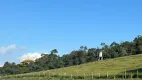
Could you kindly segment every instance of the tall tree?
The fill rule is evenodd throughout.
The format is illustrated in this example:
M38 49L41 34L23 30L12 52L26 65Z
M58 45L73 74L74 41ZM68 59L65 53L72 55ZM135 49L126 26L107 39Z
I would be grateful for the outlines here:
M53 49L51 52L51 54L53 54L58 53L57 49Z

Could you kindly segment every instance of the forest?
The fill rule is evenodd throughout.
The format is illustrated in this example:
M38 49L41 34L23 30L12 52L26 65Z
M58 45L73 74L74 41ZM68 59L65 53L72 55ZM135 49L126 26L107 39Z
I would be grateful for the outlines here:
M103 53L103 58L106 59L110 59L125 56L133 55L142 54L142 36L140 35L136 37L135 37L133 41L126 41L118 43L117 42L113 42L109 45L107 45L104 43L99 44L103 47L99 48L100 47L95 48L87 48L87 46L81 46L78 50L74 50L68 54L64 54L63 56L59 56L58 54L58 50L57 49L53 49L50 53L51 54L46 54L42 53L41 55L43 56L41 58L34 60L36 61L30 60L25 60L18 64L14 63L15 62L9 63L11 62L5 62L4 66L2 67L0 67L0 75L4 75L19 74L23 73L36 72L46 70L61 68L76 65L78 65L90 62L97 61L98 61L98 54L101 50Z

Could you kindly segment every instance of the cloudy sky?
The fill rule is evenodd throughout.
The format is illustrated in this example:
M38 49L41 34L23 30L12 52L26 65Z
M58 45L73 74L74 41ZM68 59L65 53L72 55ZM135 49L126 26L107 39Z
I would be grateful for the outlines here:
M1 0L0 3L0 66L2 66L5 61L13 62L13 61L17 63L21 61L28 58L35 59L36 57L40 57L40 53L48 53L54 48L58 49L60 55L66 54L74 50L78 49L81 45L85 45L89 47L95 47L100 46L100 43L103 42L109 44L114 41L119 42L128 40L129 41L133 40L133 38L137 36L142 34L142 9L141 0Z

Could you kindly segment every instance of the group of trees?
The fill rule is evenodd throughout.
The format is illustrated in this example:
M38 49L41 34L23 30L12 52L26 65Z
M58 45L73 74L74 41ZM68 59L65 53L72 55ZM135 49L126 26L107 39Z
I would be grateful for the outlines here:
M137 36L134 40L130 42L128 41L123 42L119 43L113 42L109 45L104 44L106 43L101 43L102 47L100 48L88 48L85 46L81 46L79 50L75 50L70 53L71 54L66 54L62 56L57 55L58 51L56 49L52 50L50 54L42 54L42 57L34 61L30 60L26 60L18 64L13 63L5 62L4 66L0 68L0 74L14 74L25 73L38 71L45 70L54 69L59 68L66 67L74 65L78 65L89 62L97 61L98 59L98 53L101 51L103 51L103 58L106 59L114 58L119 57L131 55L141 54L142 52L142 36Z

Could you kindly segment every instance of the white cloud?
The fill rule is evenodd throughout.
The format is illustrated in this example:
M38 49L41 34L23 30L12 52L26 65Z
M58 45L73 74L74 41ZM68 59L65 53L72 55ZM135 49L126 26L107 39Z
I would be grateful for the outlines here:
M14 43L13 45L5 46L7 47L4 46L0 47L0 54L4 54L12 52L16 50L17 48L17 47Z
M26 49L26 48L22 46L17 46L14 44L7 46L0 46L0 54L4 54L16 52L23 51L27 50Z
M27 60L25 59L36 60L37 58L41 58L41 53L33 52L35 53L30 53L24 54L24 55L20 57L20 61Z
M0 67L3 67L2 63L1 65L0 63Z

